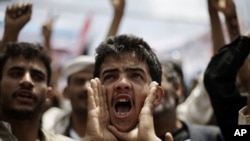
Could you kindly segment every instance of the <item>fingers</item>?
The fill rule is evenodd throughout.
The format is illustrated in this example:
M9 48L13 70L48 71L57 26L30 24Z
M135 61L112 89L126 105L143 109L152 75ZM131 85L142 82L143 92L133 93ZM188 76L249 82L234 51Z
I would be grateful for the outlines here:
M100 108L100 113L102 118L104 115L105 110L104 112L104 106L106 102L105 100L104 102L104 97L102 88L101 83L99 79L100 78L95 78L96 84L97 93L96 94L97 98L95 99L98 100L98 105Z
M94 81L95 80L90 80L91 86L89 86L87 87L88 101L88 108L89 110L94 109L96 108L96 104L94 96L94 92L93 87L94 83L93 85Z
M146 98L140 114L139 117L139 127L138 125L139 131L138 136L139 134L140 138L144 138L143 135L144 133L149 134L154 134L153 116L152 114L154 105L154 101L156 96L156 93L155 95L158 85L158 83L154 82L153 81L150 85L150 91L147 96Z
M165 134L165 141L174 141L173 138L172 134L168 132Z
M97 84L97 80L96 79L92 79L91 82L91 86L93 90L93 91L94 100L97 108L99 105L99 90Z
M111 0L113 6L115 11L123 11L123 10L125 6L125 0Z
M155 92L156 94L156 88L157 90L158 83L154 82L153 81L150 85L150 90L144 102L144 104L141 111L140 115L140 119L143 115L151 115L153 110L154 105L154 101L156 96Z
M103 108L104 106L104 110L108 112L107 99L107 94L104 86L102 86L103 97L104 103Z
M93 99L88 99L94 103L95 104L91 106L93 106L101 108L101 112L105 112L106 112L107 108L106 99L106 93L104 87L102 87L101 83L99 79L100 78L95 78L90 80L91 88L89 88L89 92ZM104 113L100 113L102 114Z
M218 4L219 6L220 7L224 9L225 7L226 9L226 0L219 0Z
M152 82L150 85L150 90L145 100L143 108L146 107L144 108L149 108L150 112L153 108L154 106L154 104L153 104L156 97L156 92L158 85L158 83L156 82Z
M9 17L15 19L21 17L23 15L27 14L31 14L32 8L32 4L28 2L21 2L17 3L14 3L10 5L7 6L6 13Z

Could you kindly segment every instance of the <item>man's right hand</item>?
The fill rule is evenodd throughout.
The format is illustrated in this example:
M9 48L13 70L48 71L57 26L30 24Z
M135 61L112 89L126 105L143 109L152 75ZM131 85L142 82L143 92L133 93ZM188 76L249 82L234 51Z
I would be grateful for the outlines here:
M104 88L101 84L100 80L97 78L90 80L91 86L92 87L88 87L88 115L86 129L85 137L84 138L83 137L84 141L117 141L117 140L113 134L107 129L107 127L109 124L109 114L106 101L106 92Z
M7 6L5 13L5 30L8 31L19 33L20 31L24 26L31 18L32 10L32 4L27 2L18 2L20 3L15 3Z

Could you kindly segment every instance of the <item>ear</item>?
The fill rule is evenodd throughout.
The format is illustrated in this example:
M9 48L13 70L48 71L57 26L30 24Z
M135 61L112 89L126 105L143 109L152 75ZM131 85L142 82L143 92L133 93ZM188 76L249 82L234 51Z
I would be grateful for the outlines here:
M183 102L185 98L184 99L184 94L185 88L180 84L174 84L174 88L176 93L176 98L177 98L179 103L182 103Z
M162 87L161 86L157 86L157 89L155 95L156 93L154 103L155 107L156 106L160 104L164 95L164 92Z
M49 99L53 96L53 94L52 87L48 87L46 98Z
M45 109L49 107L50 107L51 101L51 99L53 95L52 87L48 87L47 93L46 96L46 105L47 105Z
M183 91L184 88L179 84L174 84L174 88L176 92L178 98L182 96L184 89Z

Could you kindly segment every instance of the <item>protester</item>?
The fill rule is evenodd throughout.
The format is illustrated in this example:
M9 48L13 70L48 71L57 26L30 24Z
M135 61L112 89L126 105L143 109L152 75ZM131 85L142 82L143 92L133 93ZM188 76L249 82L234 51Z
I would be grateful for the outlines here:
M88 106L89 110L88 115L87 129L85 139L102 140L125 140L129 141L133 140L144 141L161 140L156 135L154 129L152 112L154 107L160 103L163 93L162 89L160 85L161 81L161 67L160 63L152 49L143 39L132 35L125 35L127 34L111 37L101 43L96 50L96 58L94 74L95 79L91 79L91 87L88 88Z
M86 123L87 117L87 88L90 84L89 80L93 78L94 64L95 61L93 56L81 55L67 62L62 69L62 71L67 80L67 85L64 89L63 93L64 97L70 100L72 110L68 111L63 110L58 108L51 108L46 112L44 113L43 120L43 127L48 130L52 132L65 135L70 137L76 140L80 140L85 134Z
M51 75L50 58L44 48L30 43L24 43L9 43L4 46L4 52L0 56L1 71L0 84L0 116L2 120L9 123L13 134L17 139L19 141L25 141L44 140L48 141L53 140L72 140L60 135L55 135L45 131L41 127L40 123L41 117L43 112L46 107L46 102L51 95L52 88L50 87ZM27 130L29 132L27 135Z
M162 78L162 87L164 90L165 94L161 104L156 107L153 114L154 116L154 122L156 134L163 139L165 138L165 133L167 132L171 132L175 141L182 141L186 140L199 141L222 141L223 139L219 128L215 126L201 125L191 123L183 121L181 121L178 117L176 109L179 99L184 96L182 89L183 85L181 79L182 79L180 71L181 69L176 63L170 60L165 60L163 61L162 62L162 69L163 73Z

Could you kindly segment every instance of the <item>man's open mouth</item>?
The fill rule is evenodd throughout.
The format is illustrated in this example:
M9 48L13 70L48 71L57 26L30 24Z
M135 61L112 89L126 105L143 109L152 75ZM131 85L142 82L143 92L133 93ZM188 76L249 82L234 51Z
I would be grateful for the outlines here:
M34 101L35 97L34 98L34 94L33 94L29 91L25 90L21 90L19 91L16 93L15 93L14 97L18 99L19 101L26 102L30 102Z
M126 95L125 96L123 95L119 95L121 96L117 96L115 99L115 106L114 104L115 111L118 117L122 117L127 116L130 111L132 107L131 97L130 99L130 97Z

